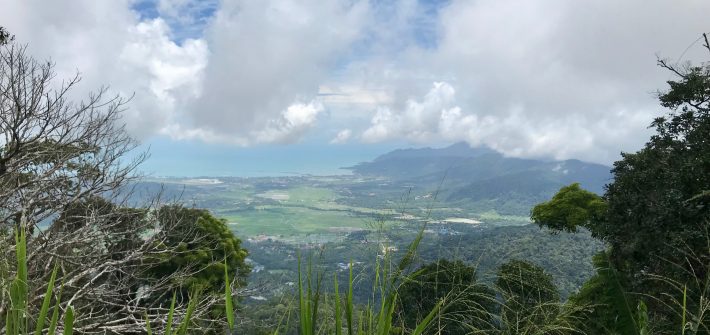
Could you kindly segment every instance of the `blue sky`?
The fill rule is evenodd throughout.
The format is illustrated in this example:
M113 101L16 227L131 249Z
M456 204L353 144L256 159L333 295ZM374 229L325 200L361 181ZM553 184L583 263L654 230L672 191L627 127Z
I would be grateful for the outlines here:
M648 123L662 112L652 93L663 88L670 75L656 66L656 56L695 62L707 58L693 41L710 29L705 15L710 9L710 1L690 0L679 3L665 1L563 0L458 0L436 1L400 0L113 0L3 1L0 20L38 59L51 59L56 65L58 81L80 70L83 80L73 93L77 100L99 86L108 85L112 93L134 97L123 118L130 133L152 150L152 157L143 168L154 175L253 175L286 172L327 173L399 147L442 146L463 140L473 146L489 146L509 156L562 159L573 158L609 164L619 157L619 152L637 150L649 136Z

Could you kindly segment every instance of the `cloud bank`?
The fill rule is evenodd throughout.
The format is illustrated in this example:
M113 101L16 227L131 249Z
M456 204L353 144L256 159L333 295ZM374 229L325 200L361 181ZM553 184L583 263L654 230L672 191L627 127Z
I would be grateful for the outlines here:
M310 134L330 134L331 143L405 141L420 144L465 141L473 145L486 145L513 156L530 157L578 158L607 163L617 158L619 151L637 149L649 135L648 123L662 112L653 95L670 75L655 67L656 55L679 60L707 60L694 40L710 28L705 16L710 10L710 2L699 0L672 2L659 0L593 1L453 0L445 3L404 0L394 2L289 0L237 1L203 1L185 0L51 1L3 1L0 22L39 58L50 58L57 64L58 78L71 76L79 69L84 77L77 95L108 83L112 92L135 97L124 118L131 132L141 139L158 134L180 140L195 140L243 145L297 142ZM332 139L333 128L342 130Z

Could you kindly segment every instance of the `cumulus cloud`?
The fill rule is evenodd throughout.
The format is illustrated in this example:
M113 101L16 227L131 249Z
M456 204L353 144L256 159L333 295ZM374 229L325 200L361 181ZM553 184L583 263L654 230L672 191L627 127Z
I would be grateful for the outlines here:
M290 143L301 137L304 132L313 125L318 114L323 111L323 105L315 100L307 104L299 103L289 106L286 110L282 112L279 118L270 120L266 127L255 132L255 136L258 142L273 143Z
M455 89L446 82L436 82L428 93L419 101L415 99L408 100L404 109L400 111L394 111L386 107L379 108L371 121L372 125L362 134L362 139L367 142L376 142L391 139L403 138L413 141L423 143L438 139L440 134L438 129L445 116L460 113L460 108L455 105Z
M679 3L660 0L585 0L572 2L564 0L454 0L444 3L403 0L397 2L290 0L237 1L153 0L94 1L90 0L54 1L28 0L3 3L0 23L29 45L33 54L56 61L59 79L70 76L79 68L84 76L79 94L108 83L112 92L134 97L125 119L131 132L140 137L161 134L177 138L242 145L296 142L310 131L333 132L318 125L323 120L344 131L333 139L334 143L358 137L366 143L405 140L418 143L465 140L474 145L488 145L509 155L583 159L609 163L618 157L619 150L635 150L649 136L648 123L661 112L652 95L670 75L655 67L656 55L698 61L699 45L688 47L702 32L710 30L706 18L710 1L690 0ZM149 16L135 7L154 8Z
M141 138L155 133L173 118L175 109L186 100L198 96L200 89L200 78L207 58L207 46L204 41L189 39L178 45L169 38L170 27L160 18L140 20L130 8L129 1L95 1L89 0L48 2L28 0L4 3L0 16L0 22L14 34L20 43L29 43L29 51L39 59L50 59L55 62L59 82L81 71L82 81L74 92L77 98L104 85L109 85L110 94L120 94L129 97L135 94L124 119L133 135Z
M70 77L78 68L84 77L79 93L110 84L111 92L134 97L125 119L132 134L140 137L161 133L176 138L192 138L244 145L259 143L286 143L296 141L317 121L317 115L326 109L318 99L319 87L361 31L368 8L366 2L274 1L224 1L218 9L213 0L207 4L188 0L154 1L158 17L144 18L132 9L133 2L128 0L100 2L90 0L45 2L28 0L3 5L0 20L22 42L29 42L31 52L40 58L50 58L56 62L59 78ZM196 33L188 28L195 25L204 28L204 37L188 38ZM196 15L209 10L217 11L208 18Z
M278 117L272 119L262 128L254 129L249 131L245 134L233 135L215 132L208 128L186 128L182 125L178 123L168 125L163 129L163 133L175 139L181 140L190 139L196 139L208 142L227 143L241 146L245 146L262 143L292 143L298 141L304 133L312 127L316 121L318 114L324 111L322 103L315 100L308 103L294 103L280 113Z
M350 129L344 129L340 131L336 134L336 136L329 142L332 144L342 144L348 142L352 135L352 130Z
M426 48L414 44L399 53L399 61L370 70L368 79L393 88L393 94L399 102L380 106L373 113L371 126L364 131L362 138L367 141L379 141L400 137L421 143L435 139L465 140L473 144L486 144L510 155L564 158L580 158L607 163L617 158L619 151L637 149L649 135L648 123L661 112L653 93L663 86L669 74L655 66L657 54L675 59L703 32L710 29L703 14L710 10L710 1L689 1L682 4L660 1L574 1L553 0L537 1L457 0L438 11L436 48ZM697 45L683 55L684 60L706 59L696 56L703 50ZM421 82L446 81L433 89L421 87Z
M219 137L227 134L244 138L255 131L259 134L257 141L273 138L279 141L295 137L277 134L289 129L298 134L303 127L283 127L281 120L283 111L296 101L310 101L317 97L320 84L331 75L331 70L353 40L357 38L367 9L366 4L334 1L265 1L223 2L206 35L210 45L210 55L205 73L205 78L202 95L188 106L185 113L186 122L193 127L216 133ZM315 121L314 117L304 121Z
M595 120L572 113L554 118L544 115L528 114L524 104L513 105L500 114L477 113L475 109L465 109L459 106L457 91L451 84L444 82L435 82L427 93L419 99L414 98L408 99L403 109L379 108L371 119L371 125L361 135L363 141L370 143L394 139L405 139L413 143L424 144L436 141L465 141L474 146L485 145L510 156L525 157L552 157L560 159L579 157L581 154L602 161L619 152L611 152L606 149L636 136L638 131L644 131L644 126L637 128L629 127L629 123L640 124L647 122L648 111L619 109L609 111L605 118Z

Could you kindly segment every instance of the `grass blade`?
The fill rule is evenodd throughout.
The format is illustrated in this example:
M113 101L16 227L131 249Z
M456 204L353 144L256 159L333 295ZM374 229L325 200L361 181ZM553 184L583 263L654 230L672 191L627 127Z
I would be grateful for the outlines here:
M440 300L437 304L430 312L417 326L413 332L412 335L421 335L431 322L431 321L434 317L439 311L444 300Z
M686 329L686 323L687 303L687 285L684 285L683 295L682 316L682 330L680 334L685 335Z
M317 334L317 325L319 305L320 300L321 286L323 276L320 272L316 274L316 282L315 293L310 294L311 290L309 288L309 295L313 305L312 309L311 328L311 334ZM311 264L309 264L309 281L310 283Z
M335 273L334 278L334 282L335 304L335 327L336 327L335 331L336 335L341 335L342 333L341 307L339 291L337 275L337 273Z
M348 294L346 300L346 318L348 329L348 335L353 335L353 281L352 270L353 264L351 260L349 267L348 290Z
M642 300L639 300L638 306L637 308L638 314L639 334L642 335L650 335L648 314L646 305L645 304Z
M63 335L72 335L73 333L74 314L73 307L69 306L68 307L64 316L64 326Z
M172 335L172 331L174 312L175 308L176 296L176 292L174 292L173 295L171 302L170 308L168 314L167 325L166 323L165 334L168 335Z
M302 265L300 253L299 252L298 259L298 282L299 304L299 315L300 335L308 335L308 331L310 328L308 325L309 318L308 311L308 304L304 295L303 283L302 272Z
M15 243L17 270L16 276L10 286L10 307L8 314L6 325L6 330L8 335L27 334L27 324L26 319L27 307L28 285L26 245L26 235L24 225L21 225L21 227L15 231Z
M190 297L186 311L177 333L179 335L183 335L187 334L189 327L192 315L196 307L197 301L200 299L201 291L197 288Z
M150 320L147 312L146 310L145 315L146 329L147 335L152 335L152 331L150 323Z
M57 294L56 301L52 316L50 323L50 326L48 331L48 335L53 335L55 334L58 323L60 306L61 298L64 284L62 283L60 287L59 293Z
M49 308L57 274L58 266L55 264L53 271L50 278L40 311L38 317L36 326L35 335L41 335L47 316Z
M234 312L232 296L230 281L229 282L228 267L226 257L224 263L225 269L225 310L229 329L230 333L234 328Z

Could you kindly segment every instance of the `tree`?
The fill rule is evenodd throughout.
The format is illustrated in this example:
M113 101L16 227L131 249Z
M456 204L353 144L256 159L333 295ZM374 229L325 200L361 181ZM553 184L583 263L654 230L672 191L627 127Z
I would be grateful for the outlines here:
M127 100L119 96L107 97L106 87L88 95L86 100L77 103L69 100L69 92L81 80L78 75L58 85L53 82L54 77L53 64L49 62L39 62L26 54L26 48L15 43L8 43L0 48L0 222L6 225L16 222L21 213L30 226L55 215L67 204L94 196L111 196L117 194L121 187L135 178L135 169L145 158L146 154L137 154L132 160L126 155L138 145L126 132L123 124L119 122L121 112L126 106Z
M160 208L157 213L161 231L165 233L166 237L163 247L177 252L164 255L165 259L159 266L154 267L151 271L155 277L166 277L172 273L179 272L188 268L193 268L194 274L181 279L186 280L179 284L188 292L195 289L200 289L212 294L223 294L224 273L226 264L230 278L236 279L236 284L240 286L246 285L246 279L250 271L250 266L245 263L247 251L241 247L241 242L228 227L224 219L219 219L210 214L207 210L183 207L178 205L168 205ZM184 236L196 236L187 242Z
M639 332L636 321L636 307L638 303L637 299L627 293L628 287L609 263L607 252L602 252L594 256L593 260L597 273L582 286L577 293L570 297L568 305L583 307L584 312L579 315L577 328L587 334L638 334Z
M14 36L9 33L4 27L0 26L0 46L6 44L14 39Z
M469 334L472 330L491 329L493 322L493 317L498 306L495 295L495 290L477 281L475 268L465 264L461 260L451 261L442 259L435 262L422 266L398 288L399 306L398 317L407 329L414 329L419 322L431 312L441 299L445 300L437 321L441 330L438 334Z
M574 183L559 190L550 201L536 205L531 212L531 220L541 226L545 226L555 231L559 231L576 232L578 226L583 227L590 227L590 223L597 222L602 218L606 211L606 204L601 197L591 192L581 189L578 183Z
M614 164L614 182L609 185L605 197L608 204L608 214L596 226L597 234L611 245L613 262L621 270L628 273L637 273L641 271L657 274L668 274L669 262L694 267L694 271L703 279L708 270L701 264L687 264L683 252L688 251L701 255L708 255L707 245L704 234L698 232L706 232L710 211L710 123L710 65L678 67L662 60L658 64L677 75L678 79L669 81L670 90L659 94L660 105L671 109L667 116L656 118L652 124L656 131L644 148L635 153L623 154L623 159ZM706 37L706 49L710 50Z
M560 296L552 280L552 276L548 274L540 267L522 260L511 260L499 267L495 284L503 298L503 307L501 313L502 323L508 333L516 333L520 329L534 330L541 331L553 323L560 313Z
M223 327L223 320L211 320L212 311L224 302L223 283L220 297L210 293L216 289L215 270L224 268L225 259L234 278L231 290L234 296L244 284L244 277L248 269L243 263L246 252L224 224L203 212L175 208L171 216L162 215L158 198L139 208L126 205L133 182L137 180L136 168L146 157L145 153L128 154L138 145L125 130L120 116L129 101L119 96L109 96L103 87L79 103L69 100L70 91L79 81L78 75L60 83L54 82L53 63L37 61L27 54L26 47L18 46L2 29L3 43L0 47L0 233L0 272L0 330L3 326L9 304L5 279L12 277L14 250L13 229L28 230L27 253L28 279L35 288L44 287L55 265L60 268L57 281L62 283L62 309L69 303L75 310L74 332L81 334L143 334L146 330L146 317L153 321L153 331L160 331L165 327L168 303L175 291L179 296L174 315L177 321L185 315L188 299L183 285L191 281L207 281L211 286L199 297L192 315L191 333ZM44 291L31 291L28 303L30 313L36 312L42 302ZM176 271L156 273L158 269L182 256L182 263ZM199 246L199 253L209 252L207 258L189 257L192 251L184 249L182 245Z
M675 75L676 79L668 81L669 89L658 94L660 105L671 110L666 115L655 119L652 123L655 133L640 151L633 153L622 153L622 159L613 164L613 181L606 188L601 205L596 198L587 203L559 206L571 189L563 189L551 201L534 207L532 218L538 224L556 230L573 230L580 225L590 229L594 236L609 244L609 263L628 284L628 289L647 297L649 312L661 329L682 323L682 313L689 311L703 311L709 292L710 250L707 245L710 240L710 70L710 62L696 66L672 64L665 60L659 60L659 65ZM704 47L710 52L707 35L703 35L705 42ZM585 192L577 189L573 191L578 197ZM695 316L703 323L704 312ZM573 210L576 215L566 215ZM676 297L679 291L683 298Z
M85 334L100 333L144 333L146 314L154 323L154 330L162 330L172 295L177 292L176 318L182 317L191 294L200 288L200 299L193 313L194 327L202 332L222 330L223 318L215 320L215 311L223 311L225 260L229 268L234 296L244 287L249 268L244 262L246 254L239 241L226 227L222 221L214 218L206 211L187 209L174 205L157 208L135 208L118 205L101 198L91 198L68 206L42 235L33 238L29 247L38 257L31 258L28 266L32 280L41 283L45 281L53 263L60 266L60 279L63 283L62 293L67 303L71 302L77 313L75 331ZM40 303L41 292L37 291L35 302Z

